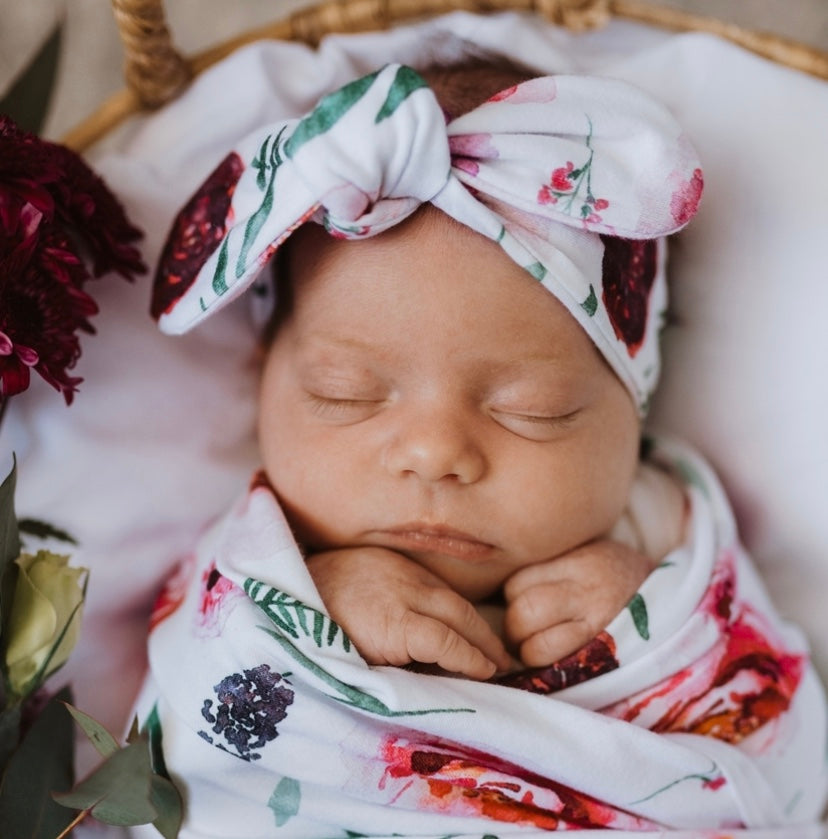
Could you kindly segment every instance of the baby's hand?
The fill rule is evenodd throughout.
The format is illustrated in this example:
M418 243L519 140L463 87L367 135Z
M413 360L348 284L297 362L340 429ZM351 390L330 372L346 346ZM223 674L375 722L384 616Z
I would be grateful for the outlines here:
M431 573L403 555L387 549L374 547L356 547L329 551L311 555L307 560L307 565L330 615L344 630L364 659L371 664L403 665L413 662L436 664L444 670L483 680L510 666L510 659L501 641L471 604Z
M650 558L620 543L607 540L597 540L551 560L519 569L504 585L504 596L506 601L505 632L510 641L518 647L520 658L524 665L534 667L547 666L578 650L602 631L627 604L657 563Z

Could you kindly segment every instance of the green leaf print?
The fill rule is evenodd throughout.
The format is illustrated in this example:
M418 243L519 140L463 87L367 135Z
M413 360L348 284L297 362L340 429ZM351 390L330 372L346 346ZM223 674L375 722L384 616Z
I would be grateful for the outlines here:
M590 289L588 297L581 304L582 309L586 312L588 316L593 317L597 311L598 303L596 292L592 284L590 284Z
M645 797L629 803L628 807L636 806L649 801L678 785L690 781L700 781L706 785L710 785L722 779L723 775L720 769L716 763L712 762L711 768L705 773L694 773L678 778L659 788Z
M229 237L225 237L222 243L217 259L217 266L213 277L212 284L213 289L216 295L220 296L227 292L228 288L226 277L226 272L228 261L228 251ZM206 308L202 299L202 309Z
M268 802L268 806L274 813L276 826L281 827L297 814L301 800L301 790L299 781L289 777L283 777L274 789Z
M345 652L351 652L351 641L337 624L325 614L289 595L252 578L248 578L244 584L244 590L251 599L268 617L274 624L293 639L298 640L301 634L312 639L317 647L332 646L335 640L340 637L340 644Z
M338 640L345 652L351 652L351 643L340 627L325 614L289 595L252 578L248 578L244 584L244 590L251 600L271 621L273 627L259 627L277 641L282 648L297 662L335 691L334 699L365 711L386 717L421 715L432 713L475 712L469 708L445 708L403 711L394 711L377 698L341 681L324 669L298 648L294 641L301 642L303 638L311 639L317 648L330 647Z
M631 614L635 627L642 639L649 640L650 636L648 622L648 614L646 604L644 599L640 593L636 593L629 602L627 606Z
M323 98L312 112L299 123L291 136L285 144L284 150L287 157L292 158L305 143L330 130L341 118L370 88L380 71L376 72L356 80Z
M260 151L260 156L254 160L253 165L258 168L257 183L261 187L264 183L264 193L261 204L248 220L245 226L243 242L239 254L236 266L236 279L240 278L247 267L247 258L251 247L264 224L272 209L274 198L274 183L277 172L283 161L280 149L281 139L285 130L284 126L274 138L268 155L266 149L270 136Z
M458 713L462 712L475 713L473 708L438 708L394 711L379 699L354 687L338 679L307 656L293 644L290 639L276 630L263 626L259 627L274 639L298 663L335 691L339 696L328 694L332 698L345 704L382 717L417 716L435 713Z
M424 78L411 68L406 66L402 66L398 69L386 99L375 119L376 125L391 116L408 96L416 90L428 86Z
M545 278L547 271L544 265L541 262L537 261L529 265L523 266L527 272L536 279L541 281Z

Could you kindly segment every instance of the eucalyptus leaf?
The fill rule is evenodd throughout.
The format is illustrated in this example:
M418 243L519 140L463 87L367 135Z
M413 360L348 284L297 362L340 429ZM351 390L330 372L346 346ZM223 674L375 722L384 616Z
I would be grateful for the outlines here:
M73 781L74 728L61 703L72 700L68 689L64 689L48 703L35 720L9 762L0 784L0 821L3 836L16 839L53 839L63 831L73 819L73 814L55 803L50 796L51 790L71 788Z
M119 749L118 743L108 730L93 718L72 705L66 703L66 708L87 736L102 757L107 758Z
M62 21L57 24L30 63L19 76L0 102L0 113L6 113L22 128L37 135L41 132L50 103L56 77L62 34Z
M77 546L78 542L69 533L46 522L30 518L18 519L17 525L20 533L43 540L52 539Z
M170 780L155 773L151 781L151 801L159 815L152 824L165 839L176 839L180 830L183 818L183 804L181 796L178 790Z
M114 753L90 775L82 781L69 793L54 796L55 801L63 806L78 810L89 810L94 817L104 823L120 826L132 826L154 822L159 815L151 801L151 771L149 749L145 739L140 739Z

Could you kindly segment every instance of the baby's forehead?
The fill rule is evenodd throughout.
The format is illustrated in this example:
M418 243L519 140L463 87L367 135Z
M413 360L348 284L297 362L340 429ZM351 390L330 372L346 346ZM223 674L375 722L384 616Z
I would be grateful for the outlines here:
M473 231L428 204L408 220L379 235L357 241L332 238L318 225L312 224L297 232L285 277L280 278L279 307L289 307L300 329L309 331L324 343L337 335L347 337L341 344L358 343L359 338L381 332L385 346L404 346L413 336L463 353L495 344L502 350L504 363L512 359L550 358L567 350L572 343L591 357L598 353L587 335L563 304L528 272L508 257L498 244Z

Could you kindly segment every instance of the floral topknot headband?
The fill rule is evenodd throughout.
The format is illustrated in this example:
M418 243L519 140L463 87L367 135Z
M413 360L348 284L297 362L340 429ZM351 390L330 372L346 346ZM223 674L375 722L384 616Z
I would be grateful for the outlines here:
M480 106L449 123L424 78L407 66L389 65L328 95L306 117L274 123L250 135L222 162L177 217L163 253L156 278L151 311L163 331L175 334L187 331L249 287L283 241L308 219L325 225L332 235L355 239L377 234L406 218L426 201L464 224L499 243L506 253L557 297L584 328L644 411L658 376L658 334L667 300L662 251L656 240L683 227L695 213L702 192L702 178L696 153L667 109L634 87L616 80L574 76L539 77L502 91Z

